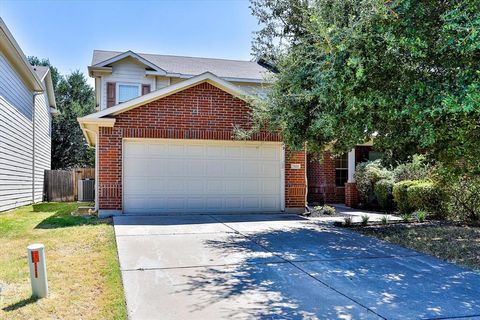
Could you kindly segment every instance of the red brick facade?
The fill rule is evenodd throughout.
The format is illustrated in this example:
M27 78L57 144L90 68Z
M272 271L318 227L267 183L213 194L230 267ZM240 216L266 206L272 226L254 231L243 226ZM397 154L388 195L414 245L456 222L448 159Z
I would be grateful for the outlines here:
M324 152L322 161L320 161L311 155L307 155L307 169L308 191L308 202L333 203L344 203L348 205L347 202L356 205L358 202L358 193L355 184L348 185L348 183L343 186L336 186L335 159L331 158L329 152ZM368 160L371 147L369 146L357 146L355 149L355 164Z
M355 207L358 205L358 201L359 197L358 192L356 185L356 183L349 183L348 181L345 185L345 205L349 207Z
M116 117L116 122L113 128L100 128L98 147L99 175L99 208L105 210L122 210L122 138L160 138L181 139L234 140L234 127L246 129L252 124L249 115L250 110L245 102L208 83L203 83L120 114ZM305 177L305 152L292 152L286 157L285 166L285 208L304 207L305 203L306 182ZM280 141L280 135L264 132L253 135L252 140L265 141ZM290 163L301 163L301 170L290 169Z
M308 190L308 202L333 203L343 203L345 198L344 186L340 187L336 186L335 175L335 159L331 158L329 152L324 152L322 161L308 154L307 170Z

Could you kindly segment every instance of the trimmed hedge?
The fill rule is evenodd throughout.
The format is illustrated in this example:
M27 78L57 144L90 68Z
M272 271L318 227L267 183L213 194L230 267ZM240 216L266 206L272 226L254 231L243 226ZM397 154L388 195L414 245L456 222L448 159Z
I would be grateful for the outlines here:
M393 189L393 198L401 213L411 213L416 210L424 210L428 212L435 213L439 210L442 202L442 194L439 188L430 180L409 180L403 181L394 184Z
M417 183L417 180L407 180L405 181L398 182L394 184L392 193L393 195L394 200L400 212L404 214L412 213L415 209L409 204L407 191L409 187Z
M375 195L379 204L382 209L386 210L390 210L394 209L393 194L392 195L394 182L392 180L386 179L382 179L375 184L374 189Z
M436 213L441 206L442 198L440 189L431 181L426 180L424 181L420 181L416 184L409 187L407 191L407 196L409 205L413 207L417 210L424 210L431 213Z

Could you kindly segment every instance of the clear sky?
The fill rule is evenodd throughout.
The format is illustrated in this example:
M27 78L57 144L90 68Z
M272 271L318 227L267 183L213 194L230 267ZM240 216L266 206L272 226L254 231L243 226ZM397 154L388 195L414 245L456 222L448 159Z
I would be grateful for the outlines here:
M79 68L87 75L87 67L90 63L93 49L97 49L139 52L251 60L251 34L258 28L256 19L251 14L248 0L233 0L125 1L38 1L0 0L0 15L26 55L35 55L41 58L49 58L51 62L63 75Z

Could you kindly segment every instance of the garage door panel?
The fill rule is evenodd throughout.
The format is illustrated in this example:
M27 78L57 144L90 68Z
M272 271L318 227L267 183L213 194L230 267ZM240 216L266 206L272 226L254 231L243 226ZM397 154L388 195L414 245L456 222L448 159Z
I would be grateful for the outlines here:
M130 156L142 156L145 154L146 144L144 143L136 143L134 144L125 144L124 148L124 152Z
M279 186L277 183L276 179L268 178L266 178L261 181L262 188L260 192L262 193L260 194L271 195L278 195L279 193Z
M259 197L245 197L243 201L243 206L246 208L256 210L260 209L260 201Z
M124 146L124 212L131 213L179 212L187 210L188 212L269 211L279 211L281 207L281 144L208 141L188 141L182 140L174 141L168 140L126 141Z
M226 158L231 159L241 159L242 157L242 147L236 146L228 146L226 147L225 148L225 154Z
M192 159L188 161L187 172L187 176L192 177L198 177L205 176L205 160L201 159Z
M223 205L223 199L218 196L214 197L207 197L206 202L206 209L208 210L217 211L221 210L224 206Z
M223 194L224 192L224 181L220 180L208 180L206 189L207 193L212 194L212 193L219 194Z
M188 197L186 200L187 205L187 209L199 209L197 208L204 209L205 207L205 199L202 197Z
M130 195L144 195L147 193L148 187L147 188L148 181L147 181L142 177L132 177L134 178L129 178L130 183L126 183L123 189L123 193Z
M156 142L152 142L154 143L150 143L146 144L147 154L153 157L165 155L165 154L167 151L167 145L164 143Z
M263 163L261 166L261 172L262 177L278 177L278 173L280 169L280 165L278 163L274 162L269 162L267 163Z
M243 193L248 194L256 194L260 193L262 188L261 183L262 182L258 180L260 179L248 179L243 181Z
M168 195L169 194L174 194L174 195L178 194L185 195L187 194L186 189L185 182L183 178L168 178L160 180L158 182L165 186L163 192Z
M206 155L209 157L224 157L224 155L225 147L220 145L207 145L206 148Z
M223 174L228 177L242 177L243 166L241 161L239 160L225 160L223 163Z
M184 156L185 154L185 147L183 144L179 144L175 143L173 144L169 144L168 147L168 156L171 157L175 157Z
M162 194L166 192L167 188L164 179L151 177L147 177L142 180L145 181L145 195L154 194Z
M278 197L263 197L261 200L262 204L262 208L267 209L272 209L272 210L276 208L276 205L278 201Z
M189 179L186 183L186 185L187 191L189 195L202 194L204 193L205 187L205 183L207 183L203 180L199 180Z
M237 195L241 195L243 192L243 181L241 180L230 180L225 186L225 192L226 194Z
M256 177L260 176L261 172L261 163L257 162L259 161L254 161L246 160L248 161L244 161L244 166L243 175L246 177Z
M205 154L205 149L204 145L199 145L190 145L186 147L185 152L185 156L191 157L194 158L204 158Z
M272 160L276 161L280 160L279 157L279 153L278 153L276 148L272 147L264 147L263 149L262 147L260 151L261 159L266 160Z

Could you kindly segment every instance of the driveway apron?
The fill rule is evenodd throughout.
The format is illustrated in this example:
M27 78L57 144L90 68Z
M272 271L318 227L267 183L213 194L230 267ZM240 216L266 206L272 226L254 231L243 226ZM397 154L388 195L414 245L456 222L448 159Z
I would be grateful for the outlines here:
M480 318L480 274L414 251L330 225L288 214L252 214L230 215L118 216L114 218L117 246L129 318L146 320L151 319L431 319Z

